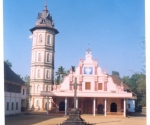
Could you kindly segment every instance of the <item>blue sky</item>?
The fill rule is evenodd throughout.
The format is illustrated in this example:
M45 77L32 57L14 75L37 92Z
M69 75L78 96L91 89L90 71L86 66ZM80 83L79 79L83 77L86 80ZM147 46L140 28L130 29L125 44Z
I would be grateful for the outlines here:
M72 65L77 66L80 58L85 59L85 52L88 46L88 43L92 51L93 59L98 59L99 65L103 71L105 67L109 75L113 70L119 72L121 77L127 75L131 75L135 72L141 71L142 67L142 59L144 56L142 46L143 48L142 41L145 34L144 21L144 0L77 0L47 0L47 5L55 23L55 27L60 33L56 35L55 44L55 70L57 70L59 66L63 66L67 71ZM32 33L28 30L34 27L37 18L37 14L43 10L45 0L15 0L11 1L9 0L5 0L4 5L4 60L8 59L12 63L13 67L12 68L16 73L21 75L22 77L26 75L30 75L31 49L32 42L28 37Z

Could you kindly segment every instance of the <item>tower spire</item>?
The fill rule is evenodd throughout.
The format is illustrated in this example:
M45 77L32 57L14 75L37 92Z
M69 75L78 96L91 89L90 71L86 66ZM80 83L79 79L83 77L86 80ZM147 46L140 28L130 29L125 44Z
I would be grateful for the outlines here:
M47 0L45 0L45 6L47 6Z
M47 10L47 0L45 0L44 10L48 11Z

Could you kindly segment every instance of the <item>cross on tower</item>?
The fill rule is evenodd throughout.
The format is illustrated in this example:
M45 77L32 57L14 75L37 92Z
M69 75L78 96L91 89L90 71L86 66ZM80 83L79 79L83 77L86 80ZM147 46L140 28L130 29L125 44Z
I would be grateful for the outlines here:
M77 86L82 86L82 84L78 84L77 82L77 78L75 78L75 83L71 84L70 85L70 86L74 86L74 108L76 108L76 104L77 92Z
M45 6L47 6L47 0L45 0Z

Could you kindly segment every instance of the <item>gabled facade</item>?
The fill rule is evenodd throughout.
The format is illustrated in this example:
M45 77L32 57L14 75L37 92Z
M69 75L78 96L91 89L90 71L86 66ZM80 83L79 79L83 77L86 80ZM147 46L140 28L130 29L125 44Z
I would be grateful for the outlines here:
M74 83L75 78L77 78L77 83L81 85L77 87L77 98L76 103L77 103L76 107L78 107L81 111L81 113L90 114L104 114L105 116L111 114L120 114L126 116L126 112L128 104L128 99L132 99L134 97L133 96L132 92L127 92L126 89L128 89L126 85L120 80L118 76L114 75L108 75L106 71L107 70L102 70L102 68L98 65L98 61L97 60L93 60L92 57L91 50L87 49L85 57L85 60L80 59L79 63L74 72L70 69L70 74L64 78L63 82L58 85L54 85L52 91L48 92L45 91L41 92L41 95L46 97L50 96L50 101L46 102L50 105L49 110L58 112L59 111L64 111L66 115L68 111L73 107L74 103L73 99L74 95L74 87L69 85Z

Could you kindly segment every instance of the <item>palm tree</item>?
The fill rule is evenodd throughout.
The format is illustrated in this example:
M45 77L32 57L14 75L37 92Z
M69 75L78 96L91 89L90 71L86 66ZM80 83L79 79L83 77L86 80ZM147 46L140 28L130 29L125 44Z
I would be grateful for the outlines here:
M56 82L58 85L61 81L62 83L62 81L65 75L66 77L67 74L65 70L61 65L58 69L58 71L56 73L57 79L56 77Z

